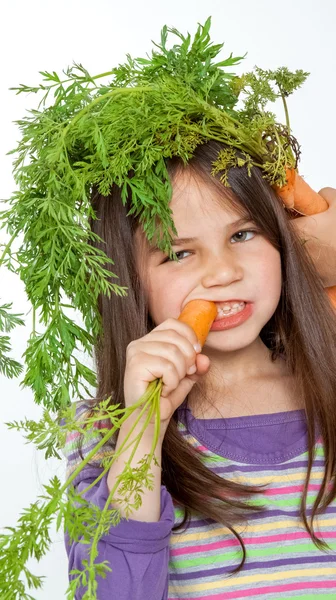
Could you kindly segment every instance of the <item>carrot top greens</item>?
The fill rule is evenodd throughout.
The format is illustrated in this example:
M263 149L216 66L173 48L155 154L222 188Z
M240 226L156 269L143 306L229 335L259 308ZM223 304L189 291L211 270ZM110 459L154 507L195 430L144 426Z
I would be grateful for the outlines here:
M138 215L148 239L175 259L171 246L172 235L177 234L169 207L172 191L165 162L167 157L178 156L187 164L198 145L212 138L229 146L220 153L213 165L213 175L219 173L222 182L228 187L227 171L234 166L260 167L269 184L285 185L287 166L296 168L300 153L297 141L291 134L286 98L303 84L309 74L299 70L291 73L285 66L273 71L259 69L237 76L229 70L247 56L232 57L213 62L225 44L212 44L209 34L211 17L203 25L199 25L193 40L174 29L163 26L160 40L147 58L132 58L128 53L126 62L104 73L92 75L80 64L75 64L60 76L55 72L40 72L44 81L35 87L22 84L10 89L20 93L43 94L37 108L17 122L22 134L18 146L7 154L15 154L13 176L18 188L8 201L11 208L1 211L0 220L10 237L8 244L1 244L0 263L21 277L32 308L32 331L24 354L26 369L21 385L32 388L35 403L44 405L43 418L38 422L27 419L7 426L23 431L27 439L45 452L45 457L59 457L68 432L77 430L89 435L90 426L100 418L98 414L80 425L75 422L71 397L83 400L82 389L90 396L86 384L97 385L95 373L74 356L78 341L89 354L102 328L97 303L99 294L127 296L127 289L110 280L119 278L104 267L114 262L104 252L88 244L89 240L101 241L90 229L88 219L95 216L89 200L92 186L96 185L100 193L107 196L113 183L121 187L123 204L130 193L132 204L130 214ZM88 456L64 485L55 476L45 488L47 492L20 517L18 526L0 535L0 597L12 599L31 599L25 588L42 587L42 578L33 575L25 563L31 557L39 558L50 548L48 530L53 516L57 515L57 528L62 522L73 538L91 541L90 559L69 586L67 598L72 600L80 584L88 586L84 599L96 600L96 575L104 575L109 568L105 563L96 564L98 539L107 528L118 522L118 511L108 509L114 490L102 512L90 505L76 493L71 484L75 476L87 464ZM90 457L107 442L133 410L140 406L149 411L148 422L155 410L158 427L151 452L137 468L126 467L120 484L124 494L151 484L149 471L159 433L159 401L162 382L153 382L137 405L126 411L104 401L97 407L112 423L112 429L103 428L104 439L90 452ZM1 335L0 369L8 377L19 377L24 367L9 356L9 336ZM25 322L10 311L12 304L3 304L0 308L0 331L6 333ZM283 101L286 124L278 123L274 114L266 110L267 102ZM85 328L80 327L65 312L66 307L78 309L83 316ZM105 473L115 459L112 455L101 462ZM172 47L167 47L168 32L178 38ZM24 233L23 240L14 252L13 245ZM45 330L38 331L36 315ZM82 507L73 516L74 503ZM240 159L235 154L234 149L240 149ZM142 502L137 490L136 503Z

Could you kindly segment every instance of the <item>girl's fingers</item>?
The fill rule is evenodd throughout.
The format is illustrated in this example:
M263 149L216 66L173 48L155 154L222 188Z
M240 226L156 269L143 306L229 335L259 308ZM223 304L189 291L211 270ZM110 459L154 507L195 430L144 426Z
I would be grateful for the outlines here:
M144 387L143 394L147 387L148 383L154 380L162 377L164 386L165 385L171 389L176 388L181 378L181 377L174 364L169 360L161 356L157 356L146 353L138 352L137 356L130 359L128 366L132 380L135 381L139 379Z
M196 353L194 352L195 357L190 358L185 356L184 352L175 344L165 342L163 343L159 341L155 342L139 342L137 350L137 359L138 361L142 359L141 354L143 357L143 363L146 364L146 357L150 355L156 357L162 358L173 364L181 380L184 377L191 366L196 365Z
M166 321L143 337L129 343L126 352L126 366L124 380L125 405L130 406L140 398L146 391L150 382L162 378L162 388L161 395L164 399L161 403L161 422L168 420L176 409L183 401L198 378L208 370L210 360L205 355L196 361L202 349L193 347L197 344L197 336L193 330L188 324L172 319L167 319ZM189 370L193 366L195 367L194 371Z
M150 337L153 333L157 333L159 331L163 331L167 332L169 331L173 331L183 338L189 341L192 346L198 343L199 341L195 332L192 327L185 323L176 319L172 318L168 318L168 319L156 327L153 331L148 334Z
M196 358L197 354L195 349L191 342L174 330L168 330L156 330L136 342L136 347L141 349L146 352L150 352L161 353L160 349L166 346L170 348L169 356L173 358L176 353L175 348L179 349L181 354L184 358L186 365L186 370L196 363ZM157 344L154 350L154 346L150 351L150 345ZM180 360L182 356L178 355L178 359Z
M329 207L334 206L336 206L336 189L331 187L326 187L319 190L318 194L322 196L327 202L329 205Z
M155 375L156 379L162 377L162 381L163 385L161 395L165 397L169 395L172 391L178 387L181 379L180 375L175 366L172 362L161 357L147 355L146 360L146 368L151 375Z
M202 375L203 375L209 370L210 364L210 360L208 356L204 354L198 354L196 360L197 369L196 374L197 376Z

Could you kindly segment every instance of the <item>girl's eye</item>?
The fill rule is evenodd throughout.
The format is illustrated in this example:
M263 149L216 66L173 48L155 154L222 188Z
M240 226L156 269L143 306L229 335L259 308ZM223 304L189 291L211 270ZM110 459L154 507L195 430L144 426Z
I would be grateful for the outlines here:
M259 233L255 230L241 230L234 234L233 235L231 239L240 234L253 233ZM190 252L188 251L178 251L180 252L175 252L176 256L183 254L190 254ZM177 262L167 257L163 262L162 264L168 262ZM237 240L241 242L250 241L245 239L244 239ZM179 263L181 259L178 259L178 261Z
M238 234L253 233L258 233L254 230L242 230L238 232L232 236L232 238L238 235ZM238 240L241 241L249 241L245 239L243 240Z
M169 262L177 262L175 261L174 260L169 258L168 256L167 258L163 260L161 264L163 264ZM188 251L177 251L179 252L175 252L176 256L178 256L182 254L188 253ZM178 262L180 262L180 259L178 259Z

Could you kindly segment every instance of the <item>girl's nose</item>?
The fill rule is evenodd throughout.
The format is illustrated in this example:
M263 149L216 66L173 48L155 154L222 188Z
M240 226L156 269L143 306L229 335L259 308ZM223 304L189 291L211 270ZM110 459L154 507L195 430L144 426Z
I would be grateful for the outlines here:
M225 258L223 255L219 258L210 258L205 266L202 281L202 285L205 287L211 287L215 285L221 285L226 286L233 282L241 280L243 277L243 268L231 255L231 257L226 254Z

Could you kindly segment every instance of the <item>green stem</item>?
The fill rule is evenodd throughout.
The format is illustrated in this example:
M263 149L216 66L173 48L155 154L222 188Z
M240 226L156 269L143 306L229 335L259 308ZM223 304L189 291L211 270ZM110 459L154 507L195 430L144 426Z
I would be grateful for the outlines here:
M276 129L276 127L274 127L274 132L278 142L278 154L277 165L277 169L276 169L277 171L280 165L281 155L281 148L282 148L280 139Z
M93 76L88 79L83 79L83 81L82 81L78 78L76 79L82 83L89 82L90 84L91 80L93 80L101 78L109 75L113 75L114 74L113 70L108 72L104 73ZM48 86L48 89L52 89L54 87L65 84L66 83L75 81L74 80L74 78L70 78L64 80L60 82L58 81Z
M81 462L69 477L63 486L62 485L61 492L63 493L85 466L97 452L112 436L115 432L123 423L128 417L131 414L145 402L147 402L148 397L151 397L153 390L156 387L158 379L149 384L145 393L139 400L139 401L130 407L124 410L124 416L118 420L118 424L113 427L98 443L88 454L85 459ZM120 448L119 451L114 454L114 459L120 455Z
M58 315L59 311L59 289L57 289L55 293L55 310L54 312L55 316Z
M239 147L242 147L250 154L259 156L259 154L263 149L258 142L256 142L252 139L250 134L244 134L245 129L241 122L230 115L226 112L221 111L215 107L211 106L204 102L202 103L205 112L210 112L212 115L214 120L218 123L220 127L225 129L233 138L239 140L241 143ZM223 127L223 120L230 121L235 126L231 128L225 121L225 127Z
M83 459L76 469L73 472L62 487L60 491L63 493L70 485L75 478L81 471L83 468L91 459L97 452L110 438L128 417L131 412L133 412L133 406L132 409L125 412L124 416L119 419L118 425L114 426L102 439L88 454L85 459Z
M158 440L160 428L160 410L159 403L161 392L162 383L159 379L159 385L154 395L154 402L150 401L151 408L147 417L147 419L141 433L142 434L145 430L149 422L154 411L156 412L155 421L155 432L150 453L147 462L149 468ZM90 569L93 565L93 560L94 562L93 554L96 550L98 541L101 537L101 533L103 518L107 511L115 491L119 486L120 480L122 477L122 473L117 479L115 484L110 493L103 509L101 516L92 544L90 551ZM137 448L141 440L139 440L124 468L127 468L130 464ZM140 414L138 418L131 431L132 432L137 422L140 418ZM91 591L90 587L91 579L89 583L88 591ZM131 432L130 432L126 439L128 440Z
M79 111L66 127L63 129L62 134L63 140L66 134L70 127L74 125L74 123L78 120L95 105L104 100L108 97L117 94L123 94L132 92L135 93L141 92L154 89L149 86L140 86L133 88L116 88L96 98L89 104Z
M289 135L290 133L290 125L289 116L288 107L286 102L284 93L280 90L283 103L284 107L286 121L286 125L288 130Z
M152 405L153 409L149 414L145 423L144 427L136 439L140 437L145 430L147 426L154 411L155 405L157 402L158 394L160 398L162 385L159 384L159 388L155 389L153 393L149 399L132 427L131 432L133 431L140 418L142 414L146 409L148 405ZM137 446L134 448L127 464L130 464L134 456L136 450L140 442L139 439ZM157 437L157 421L155 421L155 434L154 438ZM130 434L128 434L126 440L129 438ZM125 439L123 443L122 448L125 443Z
M134 424L127 436L121 445L118 452L118 457L122 451L126 451L138 438L142 436L144 429L124 448L125 445L137 424L142 415L150 404L153 402L153 398L160 388L157 385L153 390L153 392L144 406ZM92 482L88 487L81 491L81 494L83 494L89 490L100 481L105 474L111 467L112 463L115 459L115 453L113 459L105 468L95 481ZM159 381L160 386L160 380L156 380Z
M243 127L239 120L236 119L230 115L225 111L223 111L203 100L201 100L195 93L195 99L202 107L205 111L205 112L209 112L213 114L215 118L216 121L218 121L218 117L220 119L226 118L225 119L230 121L239 128Z
M11 245L13 241L17 236L17 233L14 233L12 237L10 239L4 250L2 255L0 259L0 267L6 254L10 248Z
M289 113L287 103L285 97L285 96L281 91L281 95L284 107L286 121L286 125L288 130L288 134L290 135L290 126ZM292 148L289 148L290 154L294 165L294 160L295 160ZM288 164L290 164L290 161L288 161Z
M243 150L254 157L260 157L259 153L260 149L260 144L259 146L255 143L252 144L251 141L246 143L244 142L239 144L239 146L233 141L226 140L225 143L230 146ZM204 132L201 134L210 139L220 141L218 142L223 142L222 137L218 137L210 131L211 132ZM183 124L183 128L188 130L195 131L195 128L191 125ZM263 168L265 164L253 161L253 165ZM241 139L236 136L235 135L236 139Z

